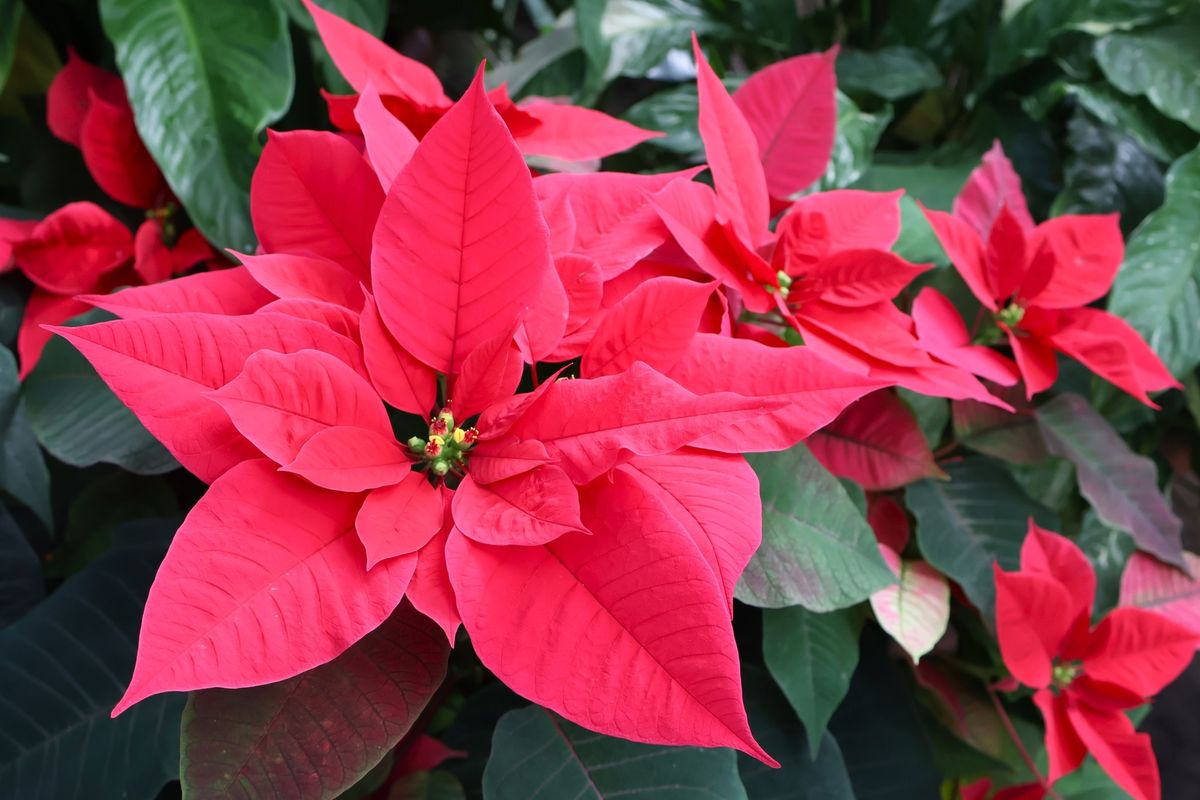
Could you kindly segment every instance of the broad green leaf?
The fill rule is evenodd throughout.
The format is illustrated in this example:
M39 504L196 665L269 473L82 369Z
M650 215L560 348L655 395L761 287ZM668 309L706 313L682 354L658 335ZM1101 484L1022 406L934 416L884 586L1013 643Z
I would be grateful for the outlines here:
M50 495L49 475L44 458L29 423L20 391L21 387L15 357L6 349L0 346L0 488L29 508L48 529L53 529Z
M179 467L177 462L116 397L79 352L62 338L55 337L47 345L37 365L24 381L23 394L26 412L37 440L54 457L72 466L83 467L101 463L111 463L138 474L159 474ZM85 324L109 318L94 311L73 320L70 324Z
M1156 465L1149 458L1136 454L1112 427L1079 395L1065 394L1040 407L1037 412L1038 422L1049 451L1075 463L1081 493L1090 501L1101 521L1131 535L1139 548L1167 562L1182 566L1181 520L1170 508L1158 485Z
M606 10L607 0L578 0L574 5L576 32L585 57L585 79L581 97L589 103L594 102L606 84L606 72L611 53L611 47L603 32L603 18Z
M23 532L5 508L0 504L0 630L18 620L44 596L44 583L40 560Z
M855 800L838 744L827 732L820 740L820 747L815 756L807 745L803 726L769 676L757 665L743 665L743 687L746 709L752 729L761 745L780 762L780 767L774 769L744 754L738 753L739 774L749 800Z
M0 684L3 688L0 718L0 797L99 800L155 797L161 787L178 775L179 753L177 736L183 696L161 695L144 700L114 720L109 712L123 692L132 670L140 621L146 594L173 530L172 526L147 522L138 524L139 537L130 536L128 544L110 551L78 575L71 578L40 605L0 633Z
M594 733L567 721L536 705L504 714L495 730L491 753L483 777L484 800L555 800L578 797L593 800L641 795L659 800L691 800L699 796L720 800L746 800L746 794L738 778L736 757L733 750L657 746L637 743Z
M653 94L636 103L627 110L624 116L626 120L642 128L664 132L665 136L647 141L648 145L703 160L703 145L697 126L697 92L694 82L687 82Z
M945 429L950 417L950 409L949 402L943 398L931 397L899 387L896 392L912 412L930 448L935 450L942 440Z
M799 606L782 609L769 609L763 612L763 655L768 670L803 723L810 752L820 747L829 720L845 696L858 660L858 641L864 618L860 609L851 609L817 614Z
M482 797L482 779L492 746L492 733L502 716L508 712L525 708L528 702L511 691L502 683L495 681L468 696L461 710L455 715L453 725L440 737L446 746L466 753L465 758L456 758L446 763L445 768L457 776L464 786L468 798L475 800Z
M876 161L858 179L854 188L875 191L905 190L906 195L931 208L947 211L951 209L953 200L962 187L971 171L979 162L978 156L964 157L958 156L951 160L935 160L919 163L905 163L894 159L888 162Z
M874 51L848 50L838 55L837 64L838 86L844 90L868 93L889 100L897 100L943 84L943 80L936 66L926 53L914 48L893 46Z
M16 54L17 36L22 9L22 0L0 0L0 92L4 89L9 74Z
M1124 574L1135 549L1133 542L1129 535L1104 524L1093 509L1089 509L1084 515L1077 543L1087 556L1097 574L1097 590L1094 605L1094 616L1098 617L1117 605L1122 591ZM1145 555L1137 557L1159 564L1162 570L1186 580L1182 573ZM1184 557L1195 575L1200 576L1195 570L1194 555L1185 552Z
M872 162L876 146L884 130L892 119L892 107L886 104L880 111L873 113L864 112L848 97L839 91L837 95L838 112L836 134L830 161L823 176L817 181L816 190L826 190L847 187L855 182L865 173Z
M901 232L892 249L898 255L914 263L936 263L942 265L948 264L949 260L922 211L912 196L905 194L899 200L901 215Z
M1200 14L1191 13L1177 16L1158 25L1126 32L1114 33L1100 39L1095 46L1096 59L1108 80L1121 91L1133 95L1145 95L1162 114L1186 124L1194 130L1200 131L1200 45Z
M1167 175L1165 203L1139 226L1127 244L1124 263L1114 282L1108 310L1125 319L1142 335L1174 374L1180 376L1190 373L1200 361L1200 327L1195 323L1200 317L1200 241L1196 236L1195 221L1196 209L1200 207L1200 152L1198 148L1174 163Z
M255 240L249 217L249 182L260 148L260 132L284 113L291 102L294 80L291 48L284 11L272 0L100 0L103 27L115 46L117 59L143 141L194 222L215 245L253 253Z
M990 620L994 602L993 563L998 562L1003 569L1012 570L1019 566L1019 551L1031 516L1049 530L1058 530L1056 515L1029 498L999 464L984 458L970 457L959 462L946 464L949 481L924 480L907 488L906 504L916 517L919 549L926 560L938 570L961 585L969 600Z
M288 680L259 687L236 689L207 689L191 693L183 716L181 775L185 793L192 800L229 797L232 792L253 797L334 798L368 772L409 731L444 678L449 650L441 629L405 602L380 626L334 660Z
M573 24L573 15L562 15L554 27L522 46L513 60L499 64L486 75L489 88L505 83L512 96L520 96L523 88L542 72L563 58L579 50L580 46L578 35Z
M763 509L763 540L738 583L735 596L750 605L772 608L800 605L814 611L829 611L854 605L895 580L879 553L872 530L840 484L801 443L787 451L752 455L747 459L759 477Z
M1143 149L1162 162L1170 162L1181 156L1197 144L1197 134L1177 121L1164 117L1143 97L1130 97L1119 92L1106 83L1098 82L1089 84L1069 85L1065 90L1078 99L1081 106L1109 127L1122 131L1137 140Z
M692 0L608 0L601 24L601 33L610 44L610 56L605 76L608 81L618 76L642 78L665 57L671 48L687 48L693 31L698 35L727 33L725 26L706 10L706 4Z

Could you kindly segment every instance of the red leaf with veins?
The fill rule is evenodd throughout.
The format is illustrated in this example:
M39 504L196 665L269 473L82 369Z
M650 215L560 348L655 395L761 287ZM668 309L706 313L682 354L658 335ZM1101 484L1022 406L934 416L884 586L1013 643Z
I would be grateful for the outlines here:
M714 288L713 283L703 283L672 277L659 277L645 281L605 314L593 335L592 341L583 355L581 371L587 378L624 372L634 361L641 361L664 373L680 359L694 336Z
M1102 712L1083 705L1070 704L1067 708L1067 716L1082 742L1108 775L1135 800L1159 800L1161 793L1159 773L1149 735L1135 731L1132 723L1123 712L1115 711Z
M449 407L460 422L479 413L492 404L511 397L516 391L520 383L524 366L510 334L505 334L480 343L463 362L462 369L455 379Z
M93 95L110 103L127 102L124 87L120 77L85 61L69 46L67 64L56 74L47 91L46 121L51 132L60 139L76 146L80 146L83 126Z
M899 201L902 190L886 193L869 192L857 190L836 190L807 195L792 204L777 226L778 241L775 258L778 265L790 274L799 274L805 265L815 263L835 253L852 249L868 249L889 250L899 236L901 224Z
M169 192L165 179L141 139L135 127L133 111L122 89L119 100L109 101L92 90L90 94L90 102L80 130L80 147L87 169L103 191L120 203L143 209L154 208L166 200Z
M333 303L355 311L361 310L363 303L363 294L360 283L354 275L334 262L325 258L286 254L249 255L234 253L255 281L281 299L309 299Z
M1022 230L1032 231L1034 224L1026 205L1019 178L997 139L990 150L983 156L981 165L973 170L953 204L953 216L963 220L978 233L981 238L986 238L1002 208L1006 207Z
M447 563L465 625L481 661L518 693L594 731L642 742L734 747L774 766L774 762L754 741L743 710L739 673L725 595L710 566L676 520L629 476L619 473L588 488L582 499L583 521L596 535L569 534L543 547L503 548L478 544L454 532L447 546Z
M26 304L18 331L17 348L20 364L19 378L23 380L35 367L46 344L53 336L52 331L43 326L61 325L72 318L88 311L90 306L84 300L50 293L38 287L34 287Z
M1156 694L1179 675L1190 663L1200 642L1200 636L1160 614L1146 609L1127 607L1110 612L1093 631L1083 663L1085 673L1095 679L1112 683L1146 697Z
M548 543L567 533L587 533L579 516L579 503L577 489L561 468L551 465L541 465L517 475L484 484L476 483L469 474L454 493L452 508L455 527L465 535L482 544L535 546Z
M404 479L411 471L412 463L408 458L408 451L396 442L390 431L385 434L366 428L346 426L326 428L317 432L304 443L293 461L281 468L281 471L298 475L323 488L344 492L357 492L392 485Z
M380 395L389 405L406 412L423 416L430 414L437 399L437 375L432 369L419 361L398 344L380 319L374 299L368 293L359 322L359 331L365 363L373 384Z
M365 140L366 152L385 194L403 169L407 165L416 149L418 141L409 129L386 108L374 84L369 82L358 99L354 109L354 116L360 126Z
M1200 635L1200 556L1184 551L1183 558L1190 575L1145 553L1134 552L1125 567L1121 577L1120 590L1120 605L1143 607L1154 611Z
M74 202L56 210L36 225L28 236L12 245L13 259L31 281L46 291L62 295L73 295L95 290L103 277L129 260L134 254L133 236L122 223L98 206L89 202Z
M466 356L482 341L507 333L539 302L539 294L549 279L558 280L550 254L547 229L534 196L528 168L484 92L481 72L465 95L430 131L388 193L375 233L372 269L376 300L383 319L401 346L432 368L447 374L457 372ZM559 336L566 318L565 295Z
M996 629L1004 662L1018 681L1033 688L1044 688L1050 684L1053 663L1074 620L1071 613L1073 602L1067 590L1059 581L1047 576L1023 572L1007 573L994 564L996 595Z
M369 571L384 560L419 551L426 546L442 527L444 518L442 491L431 484L425 474L410 470L398 483L375 489L368 494L355 520L356 531L365 548L367 558L366 567Z
M538 99L522 101L518 108L539 123L526 131L521 131L517 141L522 153L555 158L570 162L601 158L630 148L650 139L662 136L660 132L644 130L625 121L591 109Z
M418 610L432 619L441 627L448 641L453 644L461 621L454 592L446 566L446 545L448 538L448 529L442 529L417 554L417 567L407 593L408 598ZM449 506L449 490L443 489L444 505Z
M165 691L184 691L217 686L237 688L280 681L329 661L380 624L399 604L415 568L415 557L395 558L366 573L364 552L352 526L360 498L320 490L298 479L277 473L270 461L255 460L242 463L213 484L192 510L175 537L152 586L144 613L135 670L128 690L114 710L114 716L145 697Z
M1080 739L1067 713L1068 698L1062 692L1056 694L1052 689L1040 689L1034 695L1033 700L1041 712L1046 729L1045 740L1049 768L1047 778L1052 783L1061 777L1077 769L1082 763L1087 754L1087 748Z

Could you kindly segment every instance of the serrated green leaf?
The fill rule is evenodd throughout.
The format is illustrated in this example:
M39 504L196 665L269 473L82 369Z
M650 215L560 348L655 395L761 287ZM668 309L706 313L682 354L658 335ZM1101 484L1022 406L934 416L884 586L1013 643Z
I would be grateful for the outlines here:
M117 59L135 115L139 134L193 221L213 244L246 252L254 251L255 239L249 216L249 183L260 148L260 135L266 126L281 117L291 102L294 80L291 48L284 11L272 0L100 0L103 27L115 46Z
M495 729L491 753L483 778L484 800L554 800L585 796L592 800L640 795L663 800L692 800L698 796L720 800L747 800L738 776L736 758L733 750L647 745L594 733L567 721L538 705L506 713Z
M1156 26L1108 35L1097 41L1095 47L1096 59L1108 80L1121 91L1133 95L1145 95L1162 114L1186 124L1194 130L1200 131L1200 46L1200 13L1177 16Z
M763 505L763 540L738 583L735 597L751 605L773 608L801 605L813 611L830 611L854 605L896 579L880 557L873 532L840 483L812 455L801 443L787 451L752 455L747 459L758 475Z

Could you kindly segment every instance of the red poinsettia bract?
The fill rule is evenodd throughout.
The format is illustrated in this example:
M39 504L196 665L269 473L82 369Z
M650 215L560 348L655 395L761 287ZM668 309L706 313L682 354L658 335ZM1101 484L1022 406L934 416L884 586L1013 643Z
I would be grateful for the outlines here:
M477 76L469 91L403 156L406 139L368 93L360 99L367 156L337 134L303 131L272 135L254 178L251 214L266 253L242 256L245 266L127 290L102 301L126 319L58 332L75 343L124 402L188 469L212 484L173 541L147 602L134 677L117 713L155 692L274 682L328 661L383 621L405 596L453 637L461 621L483 663L517 692L592 729L638 741L735 747L773 764L752 738L742 706L738 662L730 621L734 585L761 538L757 479L739 453L781 447L827 422L877 383L838 372L826 381L804 348L761 349L800 357L773 361L711 343L688 315L704 307L711 284L649 282L631 293L582 358L581 377L537 377L536 364L555 351L595 295L563 279L587 273L580 255L554 260L552 242L571 238L547 225L529 169ZM722 390L722 383L757 370L781 386L757 397ZM690 310L651 332L672 299ZM277 298L241 301L247 281ZM609 222L628 212L581 204ZM606 226L581 216L579 231ZM519 391L527 373L534 390Z
M1064 215L1035 226L1027 209L1019 178L997 142L969 178L955 201L952 214L926 209L926 216L955 267L989 316L996 340L1008 338L1030 398L1051 386L1058 375L1056 353L1064 353L1145 403L1157 408L1146 393L1180 386L1139 334L1121 318L1088 305L1108 293L1123 258L1124 246L1116 215Z
M1031 521L1022 549L1020 571L1009 573L995 567L997 632L1003 660L1017 682L1037 690L1033 698L1045 720L1050 783L1077 768L1089 751L1111 778L1137 800L1157 800L1160 795L1159 775L1148 735L1136 732L1125 711L1144 704L1188 666L1200 641L1196 634L1154 612L1137 608L1117 608L1093 626L1091 618L1096 579L1092 566L1078 546L1063 536L1043 530Z

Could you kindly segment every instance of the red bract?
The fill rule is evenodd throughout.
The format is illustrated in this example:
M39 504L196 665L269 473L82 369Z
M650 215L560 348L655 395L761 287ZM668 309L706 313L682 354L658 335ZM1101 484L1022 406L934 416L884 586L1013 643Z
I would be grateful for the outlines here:
M961 276L990 316L990 327L979 335L984 341L1007 338L1023 377L1029 397L1050 387L1057 377L1056 351L1071 356L1105 379L1157 409L1146 393L1180 386L1137 332L1120 318L1088 305L1102 298L1110 288L1123 257L1123 242L1115 215L1065 215L1034 226L1020 190L1020 180L997 142L968 180L954 205L954 214L925 209L926 217Z
M422 138L453 105L435 74L428 67L397 52L367 32L316 5L312 0L304 0L325 46L342 75L357 92L372 95L417 138ZM488 93L488 98L509 129L520 150L526 154L573 162L596 159L627 149L662 134L648 131L594 110L532 97L515 104L503 85ZM332 123L342 130L359 132L365 123L357 109L357 96L326 96Z
M583 359L583 377L552 376L519 393L526 366L555 351L589 293L562 285L583 255L553 259L551 242L572 239L548 227L521 153L483 88L481 72L468 91L403 158L409 139L391 124L364 126L367 160L337 135L303 131L272 136L255 175L254 218L266 250L236 269L121 292L103 302L128 319L59 332L83 351L110 386L183 465L212 485L177 534L147 603L135 673L117 712L156 692L274 682L330 660L387 618L403 597L442 626L451 641L462 623L483 663L523 695L593 729L639 741L735 747L770 763L746 724L731 621L733 587L761 538L757 479L738 452L786 446L876 384L853 375L842 386L803 348L786 349L770 371L756 358L766 346L695 333L712 285L649 281L596 329L604 334ZM609 210L595 191L576 210L594 210L605 222L581 216L577 230L627 229L635 250L645 245L627 195ZM759 382L779 385L754 397L723 390L755 372ZM813 404L793 424L783 414ZM379 171L395 174L383 196ZM258 309L264 290L277 298Z
M1077 768L1089 751L1115 782L1138 800L1157 800L1160 795L1158 771L1148 735L1136 732L1124 711L1145 703L1187 667L1200 640L1196 634L1158 614L1140 608L1117 608L1093 626L1090 621L1097 577L1083 552L1067 538L1041 529L1031 521L1021 552L1021 570L1009 574L996 567L996 626L1003 660L1017 681L1037 690L1033 698L1045 721L1050 783Z

